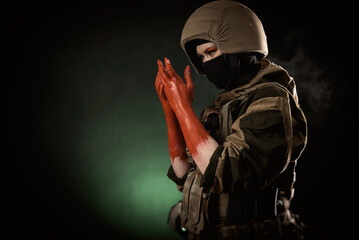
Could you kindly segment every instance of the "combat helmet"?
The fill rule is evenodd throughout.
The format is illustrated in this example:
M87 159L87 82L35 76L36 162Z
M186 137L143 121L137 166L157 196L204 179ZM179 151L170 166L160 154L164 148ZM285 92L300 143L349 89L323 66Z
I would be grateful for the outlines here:
M268 55L268 50L266 36L261 22L254 12L242 4L234 1L223 0L221 1L213 1L202 6L192 13L185 24L182 32L181 41L181 46L187 55L195 69L199 74L204 75L201 59L197 55L195 45L193 40L207 40L215 43L220 51L226 54L232 54L250 52L257 54L258 60Z

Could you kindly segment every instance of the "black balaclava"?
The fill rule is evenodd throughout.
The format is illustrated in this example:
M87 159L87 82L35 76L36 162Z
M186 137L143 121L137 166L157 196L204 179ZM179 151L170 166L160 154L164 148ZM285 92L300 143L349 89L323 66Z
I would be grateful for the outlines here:
M223 89L229 91L234 89L249 82L257 73L260 69L261 65L258 61L256 53L241 53L237 54L223 54L215 58L205 62L202 65L203 70L209 81L213 83L218 89Z

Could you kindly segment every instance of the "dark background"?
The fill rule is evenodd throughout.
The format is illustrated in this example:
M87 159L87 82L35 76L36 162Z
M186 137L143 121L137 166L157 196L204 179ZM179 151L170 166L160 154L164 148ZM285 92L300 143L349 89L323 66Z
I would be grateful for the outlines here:
M5 98L4 148L6 153L2 159L2 216L5 239L19 239L24 237L40 239L135 239L166 239L177 238L165 226L168 210L180 197L165 175L169 166L164 117L153 86L157 69L155 59L169 57L180 75L188 61L179 44L182 27L192 12L207 1L176 1L167 2L149 1L71 2L5 4L2 10L4 60L3 90ZM354 101L348 85L353 78L350 74L351 48L351 30L347 12L352 6L336 3L300 1L241 1L255 12L264 24L269 44L269 59L285 67L296 80L301 105L308 118L309 130L308 144L297 166L296 196L293 202L293 209L305 223L324 232L331 239L345 239L352 228L348 218L354 211L351 170L355 159L351 154L355 141L351 140L357 127L353 123ZM197 113L211 102L217 92L204 78L194 75L195 88L194 108Z

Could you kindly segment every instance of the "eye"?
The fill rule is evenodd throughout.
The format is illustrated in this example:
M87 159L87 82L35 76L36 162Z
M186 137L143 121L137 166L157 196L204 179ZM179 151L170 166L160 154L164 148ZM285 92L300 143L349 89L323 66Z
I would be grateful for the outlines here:
M212 57L213 57L215 53L217 50L217 48L216 47L212 47L206 50L206 54L207 54Z
M214 55L216 51L211 51L207 53L212 57L214 56L212 55Z

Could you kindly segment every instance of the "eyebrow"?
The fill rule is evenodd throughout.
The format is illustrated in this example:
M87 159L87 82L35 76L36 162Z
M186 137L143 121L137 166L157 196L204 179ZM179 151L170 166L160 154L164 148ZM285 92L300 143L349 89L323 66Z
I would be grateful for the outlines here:
M204 51L204 52L208 52L210 50L217 50L219 49L215 46L211 46L207 47ZM197 54L197 56L201 56L201 54Z

